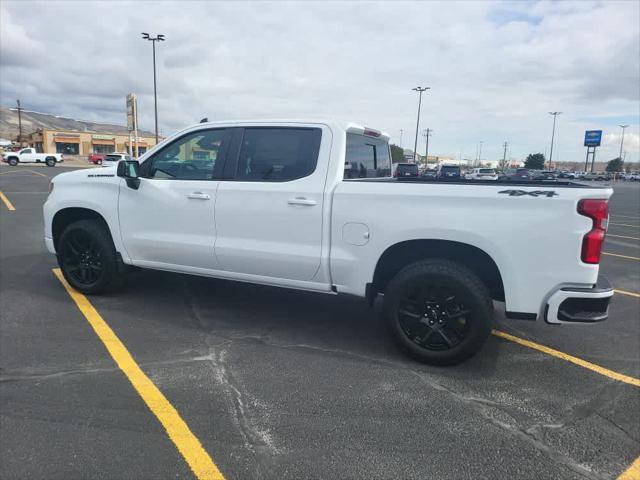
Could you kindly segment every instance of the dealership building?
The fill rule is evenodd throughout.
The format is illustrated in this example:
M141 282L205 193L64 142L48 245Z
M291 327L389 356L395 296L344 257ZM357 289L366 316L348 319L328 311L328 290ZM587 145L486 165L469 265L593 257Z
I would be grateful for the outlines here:
M94 132L41 128L30 134L27 138L28 143L34 146L39 153L61 153L67 155L77 155L84 156L94 153L131 152L135 154L135 140L129 137L128 133L103 131ZM151 135L138 136L137 146L139 156L155 145L155 137Z

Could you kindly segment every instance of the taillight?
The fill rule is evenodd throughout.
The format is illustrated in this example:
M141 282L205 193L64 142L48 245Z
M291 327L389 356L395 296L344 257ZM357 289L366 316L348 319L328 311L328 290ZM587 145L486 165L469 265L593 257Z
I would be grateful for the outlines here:
M600 199L585 199L578 202L578 213L592 219L593 223L592 228L583 238L581 258L583 262L593 264L598 264L600 260L601 251L608 225L608 200Z

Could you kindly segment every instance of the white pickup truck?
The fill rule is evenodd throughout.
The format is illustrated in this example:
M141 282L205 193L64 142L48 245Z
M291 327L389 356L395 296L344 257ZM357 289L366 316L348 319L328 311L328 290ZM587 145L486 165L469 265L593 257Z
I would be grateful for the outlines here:
M550 324L599 322L606 319L613 289L598 273L601 248L607 226L610 188L562 182L429 181L392 178L388 135L351 123L301 121L202 123L179 132L142 156L140 161L122 161L115 167L69 172L54 177L44 209L45 239L48 250L56 255L65 278L76 290L94 295L118 284L128 265L325 293L354 295L373 301L382 294L385 320L397 344L409 355L428 364L455 364L478 352L491 331L494 301L505 302L507 318L544 321Z
M53 167L58 163L63 162L63 154L41 153L37 153L34 148L28 147L30 148L24 148L16 152L4 152L2 155L2 161L8 163L12 166L16 166L20 163L45 163L48 167Z

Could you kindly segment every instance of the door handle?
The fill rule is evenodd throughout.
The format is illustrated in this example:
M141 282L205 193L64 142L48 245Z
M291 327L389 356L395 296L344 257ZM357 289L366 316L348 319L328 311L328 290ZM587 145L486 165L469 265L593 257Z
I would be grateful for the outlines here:
M288 200L288 204L293 205L314 206L317 204L317 200L308 199L304 197L294 197L296 198L291 198Z
M193 192L189 194L188 193L187 198L192 199L206 200L210 200L210 195L202 193L203 192Z

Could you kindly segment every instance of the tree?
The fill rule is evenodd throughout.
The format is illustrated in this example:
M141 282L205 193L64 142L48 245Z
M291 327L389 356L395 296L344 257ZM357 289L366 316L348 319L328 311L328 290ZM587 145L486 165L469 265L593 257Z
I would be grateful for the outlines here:
M400 147L396 145L392 144L390 146L391 150L392 162L395 163L400 163L404 162L404 150Z
M608 172L622 172L624 164L621 158L618 157L611 160L607 163L606 170Z
M543 170L544 166L546 160L544 154L540 153L533 154L529 154L525 161L525 168L539 170Z

